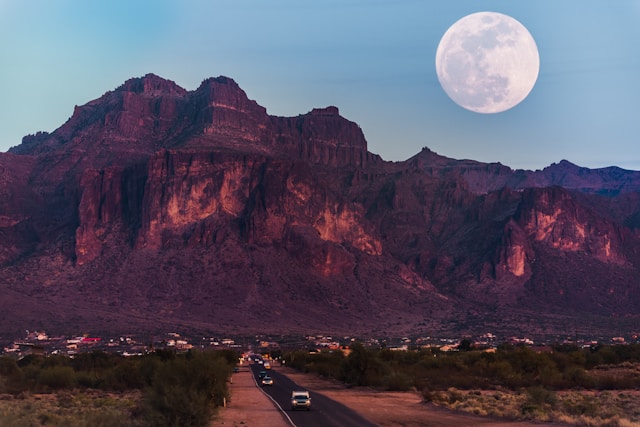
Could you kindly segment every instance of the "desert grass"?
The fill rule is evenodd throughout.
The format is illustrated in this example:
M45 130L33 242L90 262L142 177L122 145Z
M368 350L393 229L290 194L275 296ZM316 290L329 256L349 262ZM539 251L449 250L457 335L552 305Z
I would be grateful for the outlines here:
M525 420L560 423L569 425L593 427L640 427L640 390L608 391L560 391L556 392L537 387L517 391L503 390L460 390L453 388L443 391L436 391L425 394L425 398L437 405L477 415L516 420Z
M16 396L6 394L0 396L0 427L26 427L44 425L50 426L89 427L137 427L142 425L141 420L136 415L142 395L138 392L117 393L91 392L77 392L73 393L66 391L57 393L43 394L36 394L24 393Z

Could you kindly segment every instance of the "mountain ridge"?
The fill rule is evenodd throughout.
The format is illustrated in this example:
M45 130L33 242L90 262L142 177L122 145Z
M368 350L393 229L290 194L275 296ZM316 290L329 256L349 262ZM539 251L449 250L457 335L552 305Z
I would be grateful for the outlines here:
M436 331L462 333L490 329L510 333L561 334L579 323L586 333L607 330L632 331L639 314L640 224L640 173L617 168L587 169L564 160L537 171L515 170L500 164L446 158L426 148L404 162L388 162L368 151L363 131L331 105L292 117L271 116L228 77L207 78L192 92L151 73L131 80L76 109L68 121L55 131L24 137L22 144L0 154L0 191L8 196L0 201L0 284L9 298L1 304L0 334L35 326L63 329L81 324L95 330L153 329L174 326L247 333L263 331L399 333Z

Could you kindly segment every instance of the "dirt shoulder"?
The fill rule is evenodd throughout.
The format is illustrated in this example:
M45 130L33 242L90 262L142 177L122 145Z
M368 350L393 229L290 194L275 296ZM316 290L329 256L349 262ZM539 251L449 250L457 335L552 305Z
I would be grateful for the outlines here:
M220 408L211 425L213 426L236 427L291 427L282 414L275 406L271 400L256 385L253 379L251 372L248 367L242 367L239 372L232 375L232 383L229 384L231 396L230 401L225 408Z

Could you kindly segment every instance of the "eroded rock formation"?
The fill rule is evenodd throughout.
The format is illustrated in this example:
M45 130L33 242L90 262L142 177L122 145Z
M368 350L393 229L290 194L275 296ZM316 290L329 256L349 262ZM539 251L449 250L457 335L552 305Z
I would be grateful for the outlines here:
M503 165L445 158L425 148L408 161L391 163L368 151L362 129L340 115L337 107L318 108L296 117L271 117L229 77L210 78L192 92L152 74L132 80L75 110L71 118L56 131L25 137L22 144L0 155L0 285L8 297L1 304L0 331L21 330L33 324L65 329L81 323L86 328L150 330L180 325L186 328L243 332L406 332L469 331L488 328L544 334L564 327L568 314L586 328L609 327L602 319L636 319L640 314L640 173L613 168L590 170L563 161L540 171L514 171ZM530 318L540 319L539 326L533 327ZM616 327L628 328L623 320Z

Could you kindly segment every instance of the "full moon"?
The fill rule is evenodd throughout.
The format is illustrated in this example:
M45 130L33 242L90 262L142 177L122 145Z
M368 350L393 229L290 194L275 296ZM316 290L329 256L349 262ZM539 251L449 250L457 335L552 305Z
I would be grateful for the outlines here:
M497 113L505 111L517 105L527 97L535 84L539 70L539 55L535 41L526 28L518 21L504 14L493 12L478 12L464 17L453 24L443 35L436 52L436 70L439 81L444 90L451 99L463 108L479 113Z

